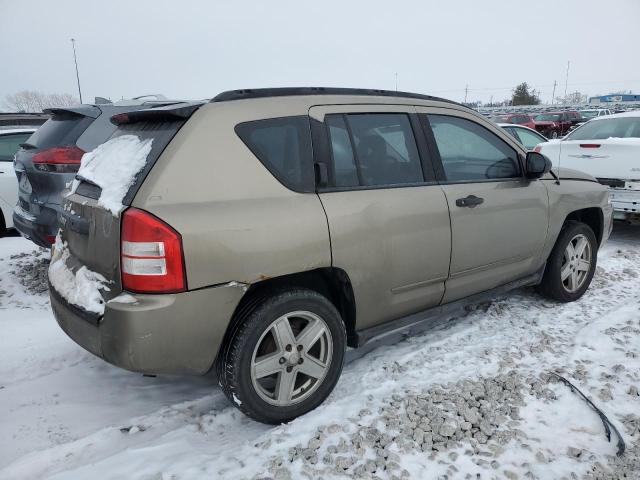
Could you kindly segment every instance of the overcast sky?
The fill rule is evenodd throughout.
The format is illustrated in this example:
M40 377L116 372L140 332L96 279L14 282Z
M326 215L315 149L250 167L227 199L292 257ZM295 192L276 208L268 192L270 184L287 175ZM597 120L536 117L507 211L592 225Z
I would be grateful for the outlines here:
M303 1L251 1L67 0L0 0L0 104L5 95L22 90L78 94L70 38L75 37L84 101L99 95L115 99L159 92L174 98L207 98L227 89L281 86L338 86L395 89L395 72L400 90L433 94L460 101L468 84L468 101L509 98L512 87L525 80L542 92L543 101L551 98L554 80L558 81L556 96L564 94L567 61L571 61L568 90L594 94L623 89L640 93L640 0L539 0L353 1L341 0Z

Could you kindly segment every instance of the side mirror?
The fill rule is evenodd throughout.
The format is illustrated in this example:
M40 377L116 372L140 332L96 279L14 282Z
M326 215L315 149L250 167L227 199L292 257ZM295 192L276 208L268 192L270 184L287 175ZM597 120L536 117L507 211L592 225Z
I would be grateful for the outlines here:
M531 179L535 179L540 178L551 170L552 164L550 160L544 155L538 152L533 151L529 151L526 156L526 164L525 169L527 178Z

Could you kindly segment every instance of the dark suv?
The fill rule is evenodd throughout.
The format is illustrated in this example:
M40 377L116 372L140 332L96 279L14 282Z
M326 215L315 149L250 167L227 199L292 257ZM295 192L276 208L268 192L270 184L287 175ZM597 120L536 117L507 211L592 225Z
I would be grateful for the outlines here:
M13 213L13 222L17 230L24 236L40 246L48 248L54 242L58 227L57 217L62 201L62 193L75 176L84 153L92 150L111 136L117 127L110 122L111 115L150 107L175 103L171 101L125 101L115 104L107 104L99 105L87 104L66 108L57 108L44 110L51 117L18 149L14 166L19 185L18 201Z

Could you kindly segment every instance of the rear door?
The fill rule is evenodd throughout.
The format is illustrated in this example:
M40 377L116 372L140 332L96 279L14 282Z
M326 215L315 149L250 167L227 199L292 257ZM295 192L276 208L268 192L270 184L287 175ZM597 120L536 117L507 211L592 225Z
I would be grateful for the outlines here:
M548 225L548 199L546 189L539 180L529 181L523 175L522 159L518 149L508 134L481 121L471 114L451 109L417 107L426 132L437 158L436 171L447 199L451 217L452 241L450 274L446 284L445 303L493 288L533 273L539 266L539 256L546 238Z
M440 304L444 291L444 283L448 275L451 239L448 207L443 191L435 181L433 170L426 155L426 145L413 107L388 105L335 105L310 108L316 166L320 182L318 192L328 219L331 242L333 265L346 271L350 277L355 295L358 329L371 326Z

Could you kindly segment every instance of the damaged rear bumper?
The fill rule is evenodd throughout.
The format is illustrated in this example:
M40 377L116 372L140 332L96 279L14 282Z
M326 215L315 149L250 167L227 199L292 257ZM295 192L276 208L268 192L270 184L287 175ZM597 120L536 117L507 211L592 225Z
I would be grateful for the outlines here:
M176 294L156 295L131 294L136 303L107 302L103 316L94 315L71 305L50 286L51 305L57 322L68 336L85 349L112 364L130 371L153 374L181 374L198 375L207 373L213 365L232 315L244 292L242 288L231 286L220 286Z
M640 220L640 190L629 190L610 188L609 190L609 194L614 213L614 219L618 220L635 221Z

